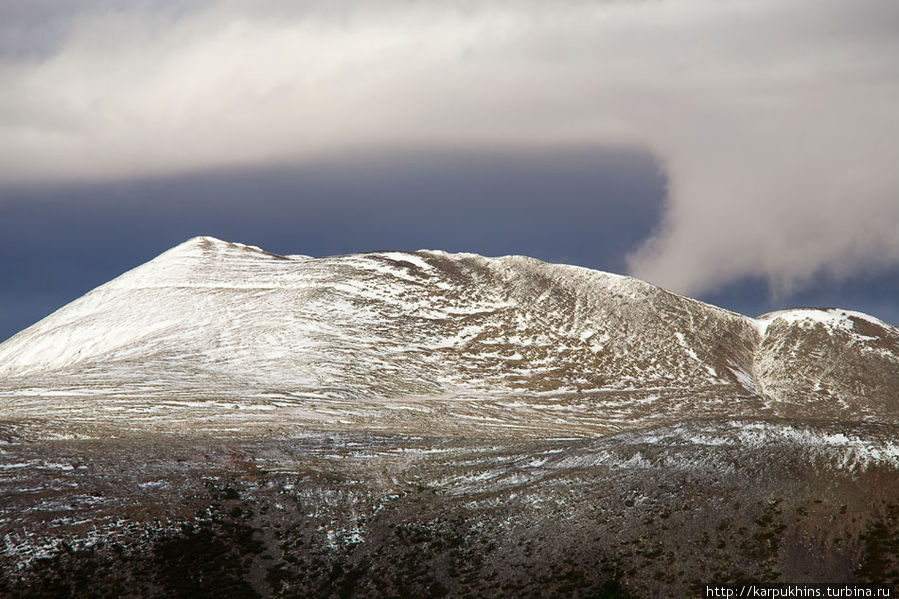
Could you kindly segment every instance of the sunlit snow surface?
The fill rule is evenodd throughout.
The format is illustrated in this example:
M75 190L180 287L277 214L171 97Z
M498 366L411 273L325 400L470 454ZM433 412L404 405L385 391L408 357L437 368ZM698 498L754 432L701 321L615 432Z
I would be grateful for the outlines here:
M760 316L756 320L761 331L766 331L769 325L776 320L780 320L790 324L797 324L803 327L813 327L817 324L822 324L828 332L840 331L855 334L859 340L869 340L877 338L859 334L855 332L855 322L861 321L865 324L886 330L892 329L891 325L872 316L856 311L835 308L813 309L796 309L773 312Z
M102 286L0 345L0 572L31 572L82 549L128 548L128 557L109 557L126 579L132 558L157 567L159 544L214 521L251 525L278 568L296 568L294 582L321 575L327 585L347 555L369 551L377 573L403 561L392 540L407 528L423 534L451 530L453 542L472 543L476 563L487 546L514 548L483 563L507 563L519 548L547 547L546 552L523 556L513 578L559 568L565 549L599 548L623 559L624 581L645 596L684 596L691 583L685 577L658 578L652 554L707 582L778 530L789 579L833 577L834 566L852 574L860 526L874 526L899 489L899 330L866 315L839 309L799 309L753 319L673 294L635 279L517 256L496 258L431 251L378 253L321 258L278 256L250 246L197 237ZM443 559L434 545L415 545L413 555ZM324 560L316 575L309 561L290 561L307 551ZM746 575L770 579L767 560Z
M390 252L322 258L272 255L258 248L204 237L192 239L91 292L0 345L0 419L27 419L48 434L105 435L112 430L246 430L256 427L291 430L295 428L486 436L594 435L690 418L789 417L800 415L893 422L899 413L899 331L869 316L842 310L800 310L770 314L755 320L675 295L631 278L516 256L497 258L434 251ZM866 377L846 376L849 368Z

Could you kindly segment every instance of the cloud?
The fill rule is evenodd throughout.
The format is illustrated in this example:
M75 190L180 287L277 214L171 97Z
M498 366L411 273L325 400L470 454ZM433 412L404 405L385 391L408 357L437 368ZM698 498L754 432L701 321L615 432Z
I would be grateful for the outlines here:
M747 275L765 277L776 290L787 291L822 273L837 278L899 264L899 17L899 5L892 0L648 0L641 2L536 1L350 2L205 2L186 11L179 2L149 1L15 4L2 8L0 127L0 183L117 179L241 165L311 162L350 153L422 148L545 148L591 145L639 146L655 153L670 182L667 209L659 228L628 260L633 274L685 293L700 294Z

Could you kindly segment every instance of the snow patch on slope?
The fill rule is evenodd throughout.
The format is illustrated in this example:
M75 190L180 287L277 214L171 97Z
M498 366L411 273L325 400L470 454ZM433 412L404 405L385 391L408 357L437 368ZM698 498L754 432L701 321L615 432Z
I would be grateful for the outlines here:
M860 319L883 329L889 330L895 327L867 314L851 310L832 308L819 309L811 308L803 308L772 312L761 316L755 319L758 327L764 333L771 324L779 320L790 324L807 327L822 324L831 334L836 331L840 331L856 335L854 328L853 319ZM866 339L873 339L869 335Z

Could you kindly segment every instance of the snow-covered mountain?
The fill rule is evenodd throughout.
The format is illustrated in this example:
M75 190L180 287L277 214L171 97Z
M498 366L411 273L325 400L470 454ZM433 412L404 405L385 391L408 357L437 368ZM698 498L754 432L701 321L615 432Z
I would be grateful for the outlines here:
M373 253L323 258L277 255L252 247L199 236L83 296L0 345L0 417L36 417L48 423L160 428L181 422L208 428L293 425L434 434L597 434L687 419L761 417L899 421L899 330L872 317L847 310L795 310L750 318L667 292L637 279L517 256L495 258L435 251Z
M699 596L702 584L753 581L899 582L899 330L864 314L838 309L799 309L751 318L673 294L636 279L514 256L496 258L431 251L376 253L325 258L274 255L260 249L205 237L190 240L80 298L0 345L0 597L318 597Z

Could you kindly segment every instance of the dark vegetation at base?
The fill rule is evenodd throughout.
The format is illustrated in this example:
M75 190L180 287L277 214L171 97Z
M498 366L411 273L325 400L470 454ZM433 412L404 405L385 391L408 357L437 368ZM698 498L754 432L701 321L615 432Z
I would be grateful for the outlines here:
M119 543L76 549L69 548L50 557L37 559L25 571L5 573L0 584L1 596L32 598L61 598L177 597L203 599L255 599L260 597L248 580L250 572L247 565L261 549L260 544L254 540L254 530L241 523L218 519L193 526L185 524L180 532L172 533L147 531L149 536L142 542Z
M194 527L185 526L180 535L156 542L152 549L152 563L156 578L167 597L194 597L198 599L220 599L224 597L239 599L255 599L259 596L247 579L250 573L248 564L262 552L263 546L254 536L254 530L241 523L226 520Z
M883 517L871 523L861 538L864 544L864 551L863 558L856 572L862 582L887 583L899 589L899 502L886 506Z
M402 597L438 598L445 597L579 597L628 599L634 596L622 586L617 568L598 554L579 555L573 550L558 556L541 553L517 562L504 562L491 532L478 536L467 521L457 517L404 523L378 522L375 542L350 545L328 552L312 528L299 523L280 532L278 542L267 547L265 530L254 528L248 511L231 510L216 512L210 519L167 532L148 530L144 541L64 550L48 558L37 559L21 572L5 572L0 578L1 596L27 599L147 597L197 599L255 599L261 597L301 598Z
M67 532L49 519L27 523L34 540L68 539L38 554L47 556L16 562L17 554L0 554L0 595L3 599L109 597L174 598L525 597L614 597L697 596L706 583L805 581L899 583L899 478L892 469L840 471L811 468L807 462L784 458L780 465L769 462L770 448L756 459L741 451L735 470L716 469L711 476L696 470L626 468L578 464L504 486L481 475L486 467L504 468L520 477L519 466L502 466L518 455L508 448L484 457L482 448L410 467L393 479L367 461L323 460L310 456L311 448L290 446L291 470L258 468L250 458L274 451L269 443L257 447L202 448L194 466L169 447L161 449L171 460L156 459L145 446L137 481L172 481L144 493L121 465L124 452L77 453L96 470L48 470L48 479L29 478L29 485L43 484L49 500L61 497L54 489L76 488L79 497L101 497L103 501L84 507ZM78 541L91 537L92 513L116 524L90 546ZM20 529L0 536L27 552ZM32 513L36 495L21 495L19 513ZM639 445L643 459L652 459L659 446ZM544 455L545 446L526 447L525 456ZM59 515L73 514L72 502ZM217 456L227 463L215 467Z
M628 577L654 575L659 582L689 575L689 565L666 549L663 540L650 538L612 551L606 539L594 538L572 539L564 528L557 531L559 538L548 538L545 526L510 534L491 515L463 510L446 512L430 491L421 491L399 499L396 507L369 521L364 542L328 546L317 521L295 514L292 518L274 517L270 507L219 489L212 489L213 496L226 499L214 503L211 515L174 529L161 529L148 525L144 532L125 541L80 548L65 546L52 556L34 560L27 568L0 574L0 596L26 599L147 597L229 599L324 597L341 599L355 597L569 597L624 598L644 596L624 582ZM729 520L718 524L722 539L733 538L716 555L719 562L706 564L715 583L768 582L778 579L786 527L781 500L737 508L758 514L744 530L731 530ZM861 562L855 573L858 582L899 583L899 504L885 504L860 536ZM803 518L826 502L817 500L795 510ZM700 592L697 579L691 590Z

